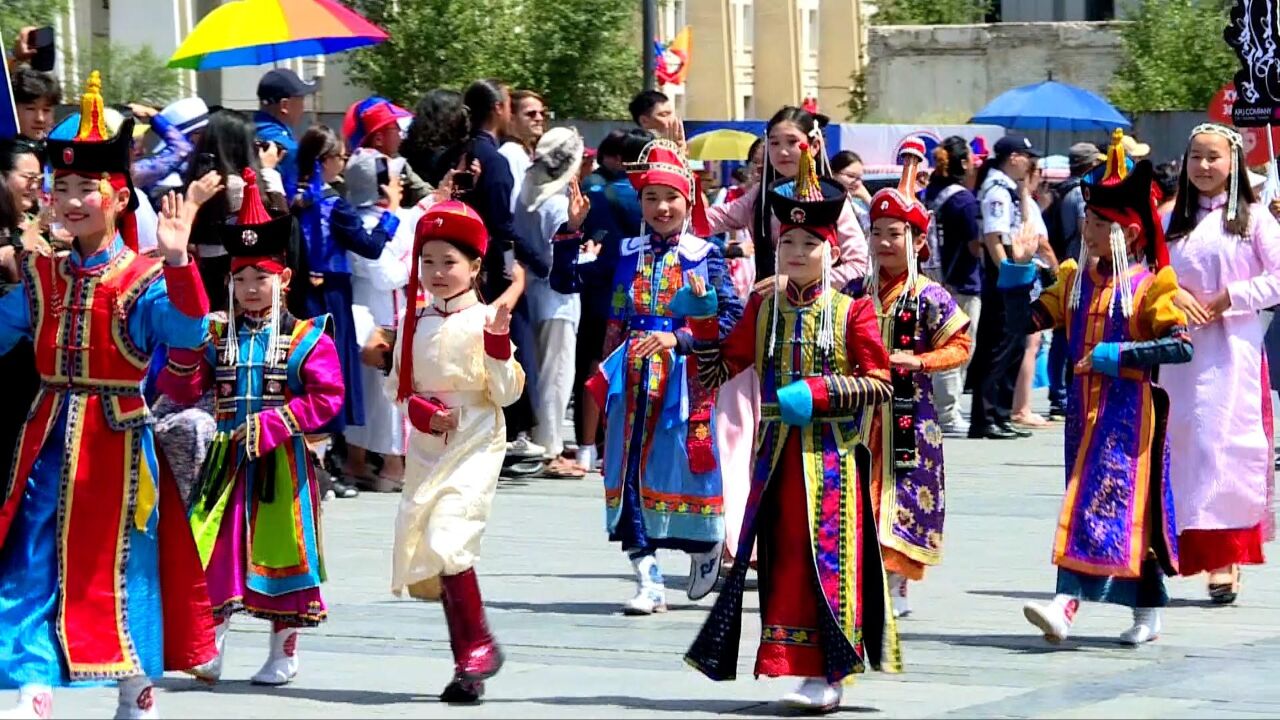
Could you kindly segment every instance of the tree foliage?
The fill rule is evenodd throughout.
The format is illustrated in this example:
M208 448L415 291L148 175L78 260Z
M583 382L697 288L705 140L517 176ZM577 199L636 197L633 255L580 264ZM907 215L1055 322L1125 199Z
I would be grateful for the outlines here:
M6 50L12 48L18 31L23 27L51 25L66 6L66 0L0 0L0 36Z
M125 46L98 39L92 42L87 49L80 52L77 58L80 78L87 78L93 70L100 70L103 85L101 94L110 102L131 102L161 108L178 98L180 88L178 71L166 67L167 58L163 58L149 46Z
M559 117L596 118L624 116L626 100L641 86L638 17L632 0L358 0L346 1L390 34L388 42L352 53L351 78L398 102L411 106L428 90L441 87L462 90L475 79L495 77L516 88L529 88L542 93Z
M946 25L979 23L984 22L992 6L991 0L877 0L875 12L871 17L872 24L881 25Z
M1123 56L1109 91L1110 100L1121 109L1132 112L1167 110L1203 110L1222 86L1231 80L1239 65L1237 57L1223 39L1223 31L1227 26L1231 0L1129 0L1124 16L1131 21L1120 28Z

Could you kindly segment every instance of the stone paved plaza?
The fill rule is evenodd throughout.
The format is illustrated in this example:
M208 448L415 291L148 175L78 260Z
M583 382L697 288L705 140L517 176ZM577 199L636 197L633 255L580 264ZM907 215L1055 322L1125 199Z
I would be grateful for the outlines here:
M485 705L449 708L435 698L451 674L451 658L441 608L388 595L391 522L398 496L366 495L325 505L331 621L300 639L301 677L285 689L257 688L246 681L266 656L266 623L240 618L231 631L224 681L211 691L175 674L165 678L158 697L162 714L171 717L266 718L301 717L612 717L775 716L786 712L771 702L794 681L749 679L759 628L755 593L749 593L739 681L713 684L681 661L713 598L691 604L683 594L688 561L681 555L663 555L671 612L647 618L626 618L617 611L634 587L624 554L604 540L600 482L588 480L531 480L501 484L479 569L492 624L509 658L503 673L489 683ZM1077 620L1075 637L1057 648L1047 645L1021 615L1024 600L1050 597L1055 577L1048 556L1063 484L1060 425L1021 442L947 440L948 515L944 564L912 589L913 615L900 623L906 666L904 675L867 674L847 687L841 713L853 717L1280 717L1280 615L1280 573L1271 567L1245 569L1242 599L1235 607L1208 607L1203 579L1174 580L1162 639L1136 650L1118 645L1114 637L1128 626L1128 609L1085 604ZM57 717L109 717L114 709L114 689L60 691L54 700Z

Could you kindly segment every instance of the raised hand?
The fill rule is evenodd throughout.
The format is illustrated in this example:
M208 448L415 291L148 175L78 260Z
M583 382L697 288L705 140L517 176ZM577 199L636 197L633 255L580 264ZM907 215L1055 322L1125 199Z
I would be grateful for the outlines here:
M1010 251L1010 261L1019 264L1029 263L1035 255L1040 245L1039 237L1030 223L1024 223L1017 233L1013 236Z
M495 304L493 316L487 320L485 326L485 332L491 335L506 335L509 333L511 312L510 308L503 304Z
M187 249L191 231L191 218L183 197L171 190L163 199L157 226L157 248L168 265L175 266L184 266L188 260Z
M569 184L569 211L568 224L571 230L576 231L581 228L590 210L590 199L583 194L579 185L576 181Z
M403 196L403 187L401 178L399 174L390 176L388 184L381 186L382 192L387 199L387 207L392 211L400 207Z
M186 202L191 205L193 210L197 209L224 189L225 185L222 176L216 171L210 171L200 178L191 182L186 193Z

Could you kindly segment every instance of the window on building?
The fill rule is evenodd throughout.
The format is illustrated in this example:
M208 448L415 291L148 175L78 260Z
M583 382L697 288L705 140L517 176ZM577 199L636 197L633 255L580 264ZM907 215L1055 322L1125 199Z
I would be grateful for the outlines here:
M1116 15L1115 0L1086 0L1086 19L1092 21L1107 21L1115 19Z
M744 52L748 53L752 52L754 36L754 21L753 14L754 10L752 2L743 2L739 4L740 16L739 28L740 28L739 42Z
M805 11L806 17L807 35L806 50L810 56L817 56L819 51L819 40L820 36L819 17L818 9L810 9Z
M739 119L751 119L755 117L755 110L754 99L752 95L747 94L740 96L739 113Z

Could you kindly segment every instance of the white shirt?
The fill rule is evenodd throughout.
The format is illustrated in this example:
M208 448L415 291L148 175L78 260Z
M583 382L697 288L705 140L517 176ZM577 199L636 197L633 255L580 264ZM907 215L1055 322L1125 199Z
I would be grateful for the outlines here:
M532 164L532 160L525 148L521 144L508 141L499 148L499 152L507 161L512 175L513 187L511 198L511 210L514 216L517 210L518 202L527 170Z
M1015 201L1019 191L1016 184L1009 176L998 169L992 169L988 175L978 193L982 220L982 231L984 235L999 234L1004 235L1004 242L1008 244L1023 222L1021 204Z

